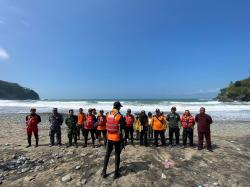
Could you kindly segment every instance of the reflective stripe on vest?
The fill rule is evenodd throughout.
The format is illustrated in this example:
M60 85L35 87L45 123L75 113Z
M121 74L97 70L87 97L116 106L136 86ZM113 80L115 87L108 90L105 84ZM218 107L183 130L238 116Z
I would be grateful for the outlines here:
M133 126L134 120L135 119L131 116L129 115L125 117L126 121L126 126Z
M108 133L113 134L119 134L119 131L120 125L116 122L115 117L117 113L113 114L110 113L107 118L107 122L106 127Z
M87 115L87 119L85 127L87 129L93 129L94 125L94 120L93 116L89 115Z
M182 127L185 128L191 128L193 124L194 120L192 116L191 115L187 121L187 118L185 117L183 117L182 122Z
M98 119L98 126L105 126L106 124L105 120L103 116L99 116Z

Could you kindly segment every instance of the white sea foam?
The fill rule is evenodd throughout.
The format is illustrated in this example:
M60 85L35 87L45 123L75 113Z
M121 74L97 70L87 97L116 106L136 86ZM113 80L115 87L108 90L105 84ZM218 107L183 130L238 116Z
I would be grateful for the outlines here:
M132 111L137 112L143 110L153 112L157 108L164 112L169 112L172 106L176 106L178 111L181 113L188 108L192 113L197 113L201 106L205 107L208 113L212 114L216 119L227 120L245 120L250 121L250 102L243 102L223 103L216 101L185 101L153 100L128 100L120 102L123 104L122 112L124 113L129 107ZM62 112L66 112L70 109L78 110L79 108L83 108L85 111L89 108L95 108L98 110L102 109L108 111L112 109L113 101L107 100L95 100L73 101L46 101L48 100L40 101L22 101L4 100L0 100L0 113L28 113L31 107L35 107L39 113L51 112L52 108L56 107Z

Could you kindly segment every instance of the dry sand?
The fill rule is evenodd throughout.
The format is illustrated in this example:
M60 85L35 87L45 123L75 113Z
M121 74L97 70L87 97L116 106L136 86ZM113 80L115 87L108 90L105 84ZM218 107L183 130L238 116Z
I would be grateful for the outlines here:
M199 151L193 148L182 149L175 147L174 148L164 147L155 148L153 147L127 146L121 156L121 171L122 177L113 181L114 161L114 155L111 157L108 172L110 176L106 179L102 179L100 175L102 168L105 152L105 147L94 148L90 147L66 148L67 139L65 123L63 126L62 133L63 147L49 147L49 128L47 120L48 115L44 113L41 117L43 122L39 125L40 131L40 147L24 148L27 144L26 134L24 122L25 114L10 115L8 114L0 114L0 180L1 186L107 186L200 186L250 186L250 122L224 121L216 121L212 126L212 139L214 152L209 152L206 150ZM175 163L174 168L166 169L163 162L168 159ZM69 182L62 181L63 176ZM195 142L197 142L197 138L195 134ZM34 146L34 136L32 142ZM80 140L80 145L82 144L82 140Z

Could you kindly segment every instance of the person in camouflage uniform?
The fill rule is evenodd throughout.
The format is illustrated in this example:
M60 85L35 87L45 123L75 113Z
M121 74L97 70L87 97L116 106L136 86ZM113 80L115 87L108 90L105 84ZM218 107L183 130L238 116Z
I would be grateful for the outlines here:
M170 146L173 146L173 136L175 133L176 145L179 146L180 127L181 123L180 122L180 116L177 112L176 114L176 107L172 107L171 110L171 114L170 112L167 116L167 119L169 127L169 142Z
M77 116L74 115L74 111L72 109L70 110L69 111L69 115L65 120L65 124L67 125L68 129L68 133L69 145L67 146L72 146L72 139L74 139L75 147L79 147L77 145Z
M50 130L49 134L50 138L50 146L54 146L54 140L56 134L57 143L60 147L61 145L61 126L63 122L63 118L61 114L59 114L57 108L55 108L52 110L52 114L49 117L50 126Z

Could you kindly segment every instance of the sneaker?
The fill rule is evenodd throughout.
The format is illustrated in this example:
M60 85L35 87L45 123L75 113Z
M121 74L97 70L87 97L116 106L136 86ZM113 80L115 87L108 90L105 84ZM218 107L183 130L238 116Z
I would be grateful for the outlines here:
M31 145L27 145L26 148L32 147L31 146Z

